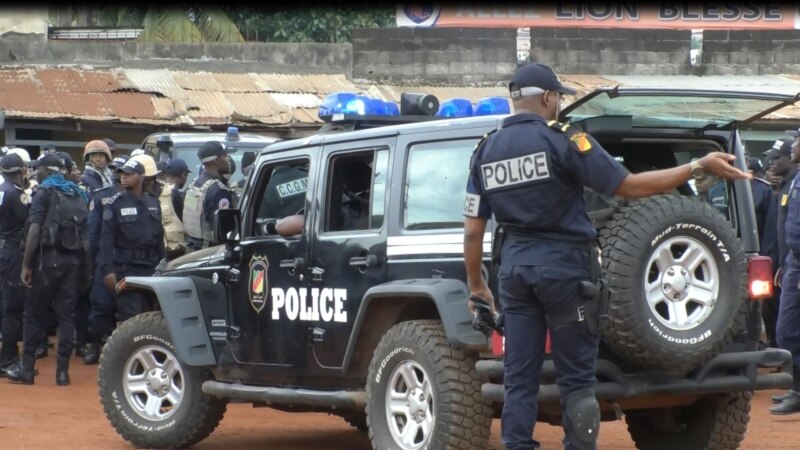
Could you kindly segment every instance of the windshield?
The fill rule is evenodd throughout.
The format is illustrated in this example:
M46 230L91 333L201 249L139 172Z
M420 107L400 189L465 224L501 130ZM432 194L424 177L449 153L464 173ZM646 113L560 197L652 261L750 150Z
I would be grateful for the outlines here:
M615 115L632 116L632 127L702 128L708 125L721 127L735 121L742 121L783 103L783 99L745 98L746 94L725 93L699 92L684 92L669 94L662 94L627 92L620 92L618 96L612 97L614 91L604 91L567 112L568 121L574 122L591 117Z
M183 159L191 171L189 175L185 186L191 186L201 168L199 159L197 155L201 142L196 145L182 146L176 147L173 151L173 157ZM241 171L241 161L245 152L254 152L257 154L268 144L260 143L254 143L249 145L241 143L237 145L237 151L230 154L235 163L235 169L229 183L232 186L244 177Z

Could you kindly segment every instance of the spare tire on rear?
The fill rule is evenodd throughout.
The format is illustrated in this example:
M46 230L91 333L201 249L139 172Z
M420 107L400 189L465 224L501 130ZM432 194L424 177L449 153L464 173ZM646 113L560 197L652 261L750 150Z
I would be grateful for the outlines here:
M614 353L640 368L688 372L716 356L745 322L747 297L746 284L746 258L740 241L723 215L708 204L694 198L672 195L663 195L633 202L619 209L600 231L604 274L611 290L609 318L603 329L604 341Z

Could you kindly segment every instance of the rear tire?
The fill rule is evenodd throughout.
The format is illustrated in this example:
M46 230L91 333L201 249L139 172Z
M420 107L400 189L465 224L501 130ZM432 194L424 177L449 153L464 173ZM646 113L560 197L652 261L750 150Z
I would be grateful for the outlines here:
M747 266L745 253L731 226L717 210L700 200L674 195L662 195L634 202L618 210L610 222L599 233L602 250L604 274L611 290L607 322L603 331L604 341L618 356L639 367L685 373L703 364L721 352L737 331L744 328L747 309Z
M100 359L98 373L98 383L100 399L107 417L118 434L135 446L143 448L183 448L191 446L206 438L218 425L226 411L227 401L206 395L201 391L202 383L211 378L209 371L182 366L170 338L166 322L161 312L148 312L133 317L120 325L107 341Z
M643 450L730 450L739 448L747 430L752 392L731 393L700 398L695 404L684 407L629 411L626 415L626 420L630 434L638 449Z

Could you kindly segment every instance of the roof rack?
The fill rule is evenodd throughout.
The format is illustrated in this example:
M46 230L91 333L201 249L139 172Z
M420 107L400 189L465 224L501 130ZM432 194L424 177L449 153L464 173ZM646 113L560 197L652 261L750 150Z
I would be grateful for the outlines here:
M448 117L421 115L388 116L382 115L336 114L332 117L330 122L324 124L319 130L318 134L360 130L387 126L448 119Z

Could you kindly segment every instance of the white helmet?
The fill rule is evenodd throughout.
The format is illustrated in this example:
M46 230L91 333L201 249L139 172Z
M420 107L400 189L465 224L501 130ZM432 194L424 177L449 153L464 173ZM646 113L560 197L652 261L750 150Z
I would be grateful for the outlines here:
M28 152L28 151L22 148L13 148L9 150L8 150L7 154L17 154L24 161L22 162L29 163L31 160L30 156Z

